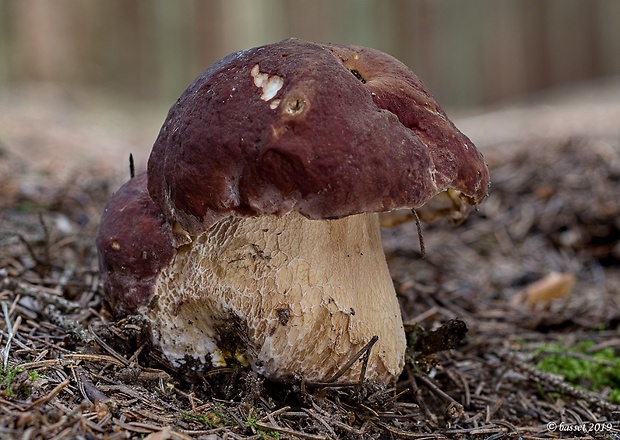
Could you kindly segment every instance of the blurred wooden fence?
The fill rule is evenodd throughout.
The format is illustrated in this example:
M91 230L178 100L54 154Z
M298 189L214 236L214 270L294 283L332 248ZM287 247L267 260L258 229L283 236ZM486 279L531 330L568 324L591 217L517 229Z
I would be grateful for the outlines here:
M484 104L572 81L620 74L620 0L0 0L0 84L13 85L26 81L51 81L65 88L84 87L120 93L133 98L155 98L174 99L201 70L230 52L294 36L311 40L363 44L388 52L405 62L418 74L443 104L454 106Z

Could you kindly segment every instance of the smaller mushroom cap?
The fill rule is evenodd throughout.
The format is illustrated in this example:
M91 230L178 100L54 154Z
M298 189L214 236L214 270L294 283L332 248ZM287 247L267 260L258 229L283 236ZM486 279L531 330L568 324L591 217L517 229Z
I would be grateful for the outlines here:
M148 194L146 183L146 173L142 173L124 184L109 200L104 210L96 236L96 244L98 252L101 277L114 311L121 314L134 313L141 307L147 305L153 294L155 280L163 268L169 265L176 252L172 245L171 228Z

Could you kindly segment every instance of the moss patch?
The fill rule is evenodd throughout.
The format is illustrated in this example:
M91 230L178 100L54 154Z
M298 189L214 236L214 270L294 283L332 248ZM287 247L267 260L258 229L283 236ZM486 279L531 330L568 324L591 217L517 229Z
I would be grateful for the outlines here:
M544 372L563 376L567 382L580 388L598 392L609 389L609 401L620 405L620 358L615 352L613 348L604 348L593 352L594 342L583 342L573 347L568 347L561 344L546 344L537 350L537 354L542 357L535 367Z

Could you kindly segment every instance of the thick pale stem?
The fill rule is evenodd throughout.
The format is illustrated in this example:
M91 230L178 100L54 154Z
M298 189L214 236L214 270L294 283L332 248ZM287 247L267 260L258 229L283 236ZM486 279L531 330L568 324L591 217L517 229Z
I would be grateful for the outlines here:
M405 340L400 310L381 244L377 214L361 214L338 220L319 221L307 219L294 212L282 217L229 218L218 223L190 244L179 249L174 262L160 274L156 288L156 300L146 313L152 323L156 342L172 362L181 363L186 356L222 366L231 358L250 363L255 371L273 380L284 380L294 377L315 381L327 380L375 335L379 337L370 356L366 378L388 382L395 379L403 369ZM340 380L358 379L360 366L358 361Z

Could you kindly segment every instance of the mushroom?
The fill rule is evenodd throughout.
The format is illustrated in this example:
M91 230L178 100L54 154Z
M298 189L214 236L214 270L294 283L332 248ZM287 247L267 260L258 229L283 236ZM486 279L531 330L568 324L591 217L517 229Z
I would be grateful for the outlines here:
M102 282L116 313L120 315L135 313L139 308L147 305L153 296L155 283L162 269L170 264L176 252L172 244L172 233L170 224L165 220L159 209L153 202L148 193L146 184L147 178L146 173L142 173L129 181L119 189L107 203L100 221L96 239Z
M363 47L313 43L289 38L281 42L235 53L211 66L193 82L172 107L149 156L147 176L133 178L110 199L96 237L104 286L116 312L142 314L149 322L154 343L173 365L221 366L238 361L271 380L344 381L359 378L362 367L358 361L342 374L341 368L373 338L378 337L368 359L365 378L388 383L396 379L404 367L405 337L400 309L381 244L378 213L399 209L418 209L438 194L451 202L429 216L463 214L464 206L477 204L488 195L489 176L485 162L475 147L449 120L419 80L405 65L383 52Z

